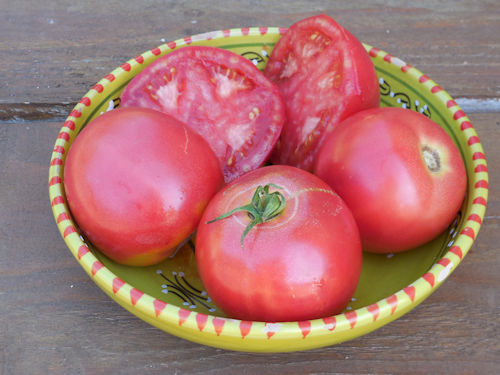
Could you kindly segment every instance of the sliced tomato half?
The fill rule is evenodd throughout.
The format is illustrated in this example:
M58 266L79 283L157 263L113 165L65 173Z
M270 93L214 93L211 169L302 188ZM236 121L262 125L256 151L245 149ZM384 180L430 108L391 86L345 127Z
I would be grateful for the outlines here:
M121 96L121 105L125 107L147 107L167 113L182 121L201 135L209 144L219 158L226 182L233 180L244 173L257 168L266 162L279 137L284 121L284 104L279 88L271 81L247 59L230 51L214 47L198 46L188 46L174 51L158 59L134 78L127 86Z
M379 106L379 88L374 66L362 44L357 38L331 18L325 15L317 15L293 24L278 42L272 52L264 73L280 87L285 101L286 111L286 121L272 159L275 164L288 164L308 170L312 170L314 158L323 141L325 133L330 133L338 123L350 115L361 110Z

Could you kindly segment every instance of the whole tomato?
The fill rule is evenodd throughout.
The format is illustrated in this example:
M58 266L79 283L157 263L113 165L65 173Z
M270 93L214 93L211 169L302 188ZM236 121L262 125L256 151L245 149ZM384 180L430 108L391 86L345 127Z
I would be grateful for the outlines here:
M350 211L341 198L322 181L311 173L289 166L268 166L249 172L221 190L208 205L198 228L196 240L196 260L202 281L208 293L215 303L224 313L233 318L261 321L292 321L319 318L341 312L346 306L356 289L360 275L362 259L361 245L357 227Z
M177 120L163 113L149 109L127 108L114 110L98 116L81 131L70 148L66 159L64 173L64 186L70 210L77 224L94 245L110 258L122 264L141 266L154 264L164 259L196 229L204 209L212 197L224 183L218 160L208 145L199 135Z
M423 115L407 109L397 108L377 108L360 112L343 121L327 138L317 157L314 172L331 186L345 201L352 211L359 228L364 250L382 253L404 251L426 243L445 230L460 209L466 190L466 170L459 151L447 133L437 124Z
M326 15L318 15L297 22L290 27L274 47L264 73L280 87L284 99L286 112L286 120L276 148L272 155L272 161L276 164L286 164L312 171L315 155L322 144L325 135L331 132L340 121L360 110L379 106L379 85L374 66L368 54L360 41L346 29Z

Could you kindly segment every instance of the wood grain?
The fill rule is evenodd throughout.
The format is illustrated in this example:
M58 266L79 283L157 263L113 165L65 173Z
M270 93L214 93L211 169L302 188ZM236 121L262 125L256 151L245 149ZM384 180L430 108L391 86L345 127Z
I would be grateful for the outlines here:
M56 122L35 122L0 125L0 297L0 374L160 374L280 374L361 374L365 373L388 374L406 373L419 374L494 374L500 364L499 325L500 210L500 152L497 146L500 127L497 113L470 115L482 140L488 159L491 188L487 216L474 246L458 268L442 286L420 306L396 321L370 334L336 346L288 354L258 354L233 352L202 346L170 335L150 326L127 312L104 294L83 271L65 246L52 217L47 192L48 167L51 151L61 125Z
M25 107L34 103L49 117L60 120L71 108L96 82L125 61L164 42L207 31L246 26L287 26L305 17L320 13L327 13L350 30L361 40L401 58L424 72L445 88L453 97L500 98L500 45L497 40L500 33L500 6L498 1L423 1L419 2L377 1L342 2L293 0L285 3L258 1L211 1L209 8L204 1L156 1L127 3L108 0L105 5L98 1L75 2L56 0L49 3L23 0L14 2L2 0L0 17L0 122L23 119L32 120ZM60 106L57 112L49 108Z

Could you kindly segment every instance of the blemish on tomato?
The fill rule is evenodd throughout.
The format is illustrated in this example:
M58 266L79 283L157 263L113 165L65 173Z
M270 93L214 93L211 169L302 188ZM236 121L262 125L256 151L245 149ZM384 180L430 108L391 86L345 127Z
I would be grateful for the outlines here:
M441 165L440 156L437 150L434 149L426 145L425 144L422 148L422 155L425 161L427 167L429 171L436 173L440 171L441 169Z

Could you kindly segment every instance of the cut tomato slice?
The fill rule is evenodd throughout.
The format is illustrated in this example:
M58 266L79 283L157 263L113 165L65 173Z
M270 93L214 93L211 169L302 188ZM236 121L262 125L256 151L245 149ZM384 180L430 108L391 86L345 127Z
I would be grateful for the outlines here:
M279 86L285 101L286 113L286 120L272 160L276 164L288 164L308 170L312 170L314 158L323 141L325 133L330 133L338 123L350 115L363 109L379 106L379 88L374 66L360 41L331 18L325 15L319 15L294 23L278 42L272 52L264 73Z
M214 47L196 46L187 46L172 52L158 59L134 78L127 86L121 95L121 105L125 107L147 107L167 113L182 121L201 135L209 144L219 158L226 183L247 172L263 165L267 160L279 137L284 121L284 103L278 87L272 82L247 59L230 51Z

